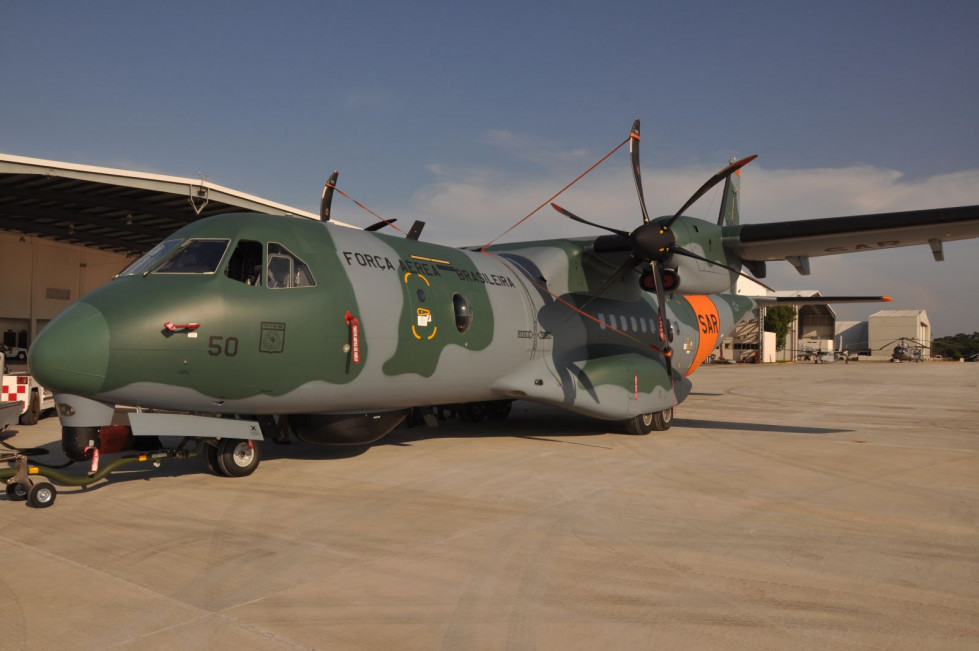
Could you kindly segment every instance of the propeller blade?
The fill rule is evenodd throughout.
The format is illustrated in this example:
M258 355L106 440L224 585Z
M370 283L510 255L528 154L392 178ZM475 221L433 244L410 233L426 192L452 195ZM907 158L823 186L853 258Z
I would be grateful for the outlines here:
M397 218L392 218L379 221L364 228L363 230L371 232L377 231L387 226L392 224L397 221Z
M641 179L639 146L640 140L640 118L635 119L630 136L630 150L632 169L643 218L643 223L647 225L650 221L644 199L643 187Z
M722 267L731 271L754 282L771 291L776 291L765 284L753 277L735 268L715 260L710 259L677 246L673 246L670 250L672 253L688 257Z
M552 202L550 205L557 211L569 218L578 222L605 230L625 237L630 237L627 232L616 229L588 221L576 215L556 204Z
M326 183L322 194L319 214L321 221L325 222L330 220L330 216L332 200L338 177L338 171L334 171L331 175Z
M584 310L591 302L600 297L613 285L617 282L628 272L637 266L641 261L637 260L630 256L603 284L585 303L580 306L579 310Z
M680 217L682 213L718 183L723 180L729 175L757 158L757 154L754 154L729 164L714 175L695 192L688 200L664 226L667 229Z
M654 260L650 263L652 269L657 297L659 335L663 343L663 352L667 367L668 377L672 378L673 373L672 366L672 351L667 334L666 318L665 311L665 294L662 277L661 268L658 262Z

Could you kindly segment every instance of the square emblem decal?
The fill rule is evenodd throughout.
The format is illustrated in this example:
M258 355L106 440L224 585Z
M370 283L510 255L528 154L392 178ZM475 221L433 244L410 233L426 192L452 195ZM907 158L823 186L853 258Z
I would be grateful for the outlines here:
M284 349L284 342L286 327L286 323L270 322L261 322L260 352L271 353L281 353Z

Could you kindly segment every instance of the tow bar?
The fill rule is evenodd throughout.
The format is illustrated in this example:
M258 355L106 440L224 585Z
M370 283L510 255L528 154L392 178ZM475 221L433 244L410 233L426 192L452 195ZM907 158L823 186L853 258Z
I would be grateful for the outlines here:
M109 463L99 470L83 476L69 474L58 469L43 465L30 464L27 456L20 454L0 456L0 461L11 463L10 467L0 470L0 480L6 484L6 494L11 501L26 501L31 506L37 508L45 508L53 505L57 494L56 486L46 481L34 482L33 475L48 478L60 484L71 486L86 487L101 480L113 472L132 464L149 463L158 468L163 459L184 459L196 456L204 444L204 438L183 438L176 448L163 449L155 452L124 456ZM195 441L193 449L188 449L184 446L190 441Z

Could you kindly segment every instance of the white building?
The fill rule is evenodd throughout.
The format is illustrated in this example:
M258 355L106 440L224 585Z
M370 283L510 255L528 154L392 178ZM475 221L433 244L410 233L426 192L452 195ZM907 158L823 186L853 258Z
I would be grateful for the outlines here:
M871 359L889 359L892 355L894 347L903 339L912 346L925 346L924 359L928 358L930 353L931 339L931 326L926 311L922 310L882 310L870 315L868 319L868 341L871 352Z

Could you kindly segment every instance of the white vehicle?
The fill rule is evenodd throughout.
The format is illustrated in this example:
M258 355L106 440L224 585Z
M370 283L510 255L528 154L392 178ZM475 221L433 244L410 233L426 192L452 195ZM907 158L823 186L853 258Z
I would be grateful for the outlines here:
M7 426L12 425L18 421L19 416L23 409L24 403L15 401L11 402L5 399L0 402L0 430L4 430ZM5 378L5 361L3 352L0 350L0 374Z
M16 360L20 362L27 360L27 349L20 347L3 345L5 355L8 360Z
M7 403L21 401L21 406L19 417L19 425L32 425L37 423L42 413L55 407L52 393L37 383L33 377L27 372L3 373L2 390L0 397L0 404L6 405Z

